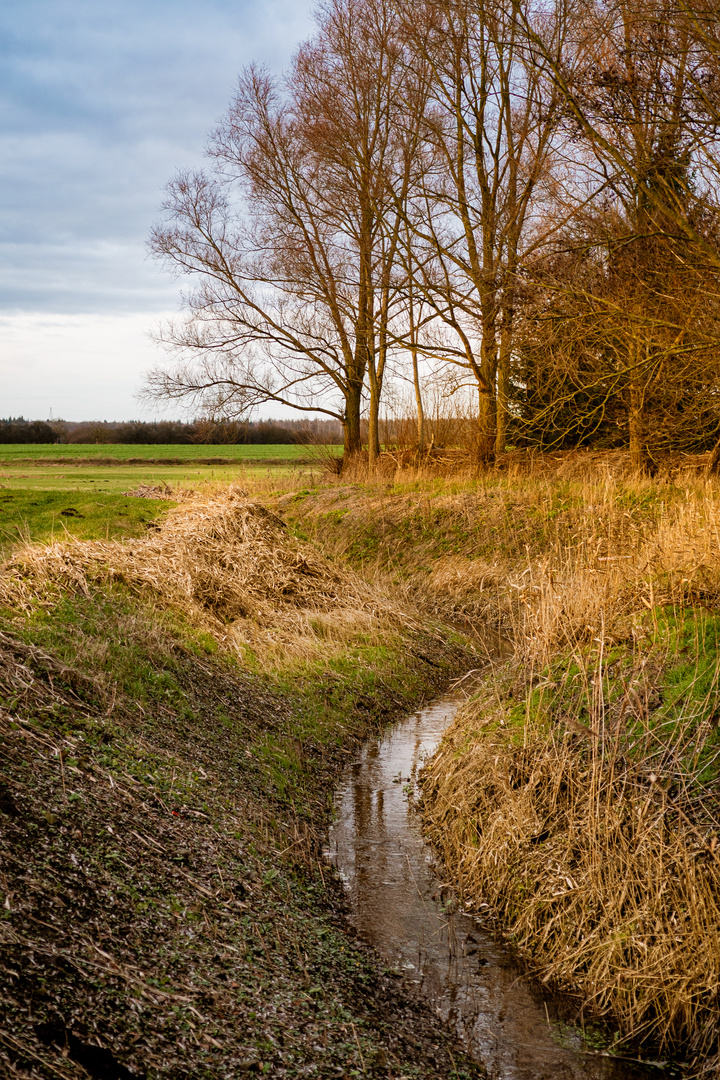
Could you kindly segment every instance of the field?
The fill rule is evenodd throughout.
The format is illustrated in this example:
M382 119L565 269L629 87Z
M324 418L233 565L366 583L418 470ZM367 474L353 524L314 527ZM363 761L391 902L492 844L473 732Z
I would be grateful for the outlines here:
M73 464L87 460L101 459L110 463L156 461L199 463L222 461L228 463L247 463L264 462L270 460L288 462L312 460L318 448L300 444L237 444L219 445L197 444L188 445L78 444L0 444L0 465L30 462L59 462ZM339 446L322 447L323 452L340 454L343 449Z
M0 492L0 553L6 554L14 548L30 542L48 542L75 537L79 539L111 539L142 535L173 503L166 500L127 497L99 492L90 494L84 491L53 491L18 488Z
M160 488L172 492L247 481L252 486L274 478L296 487L311 482L322 472L322 457L341 452L341 447L310 447L299 445L239 445L217 446L193 445L92 445L0 444L0 554L20 542L49 540L69 535L84 539L113 538L138 535L149 521L165 512L168 502L126 496L143 488Z
M342 447L315 447L299 445L236 445L218 446L196 445L131 445L121 444L87 445L0 444L0 488L86 492L120 493L144 485L169 485L175 488L196 488L207 482L236 482L246 470L282 475L297 473L305 477L321 471L323 459L342 452Z

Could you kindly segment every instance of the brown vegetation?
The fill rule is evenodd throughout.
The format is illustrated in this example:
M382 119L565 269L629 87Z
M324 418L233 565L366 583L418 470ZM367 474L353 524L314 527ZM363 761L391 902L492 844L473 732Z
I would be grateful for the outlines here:
M717 1047L720 916L720 879L717 711L720 698L720 644L716 612L720 598L719 500L716 491L696 493L661 511L652 527L621 530L608 540L601 503L596 527L570 550L557 547L502 584L517 589L517 604L507 606L518 661L465 710L427 773L426 805L430 832L469 903L481 912L489 909L521 950L532 957L544 979L579 988L590 1007L611 1013L629 1038L656 1041L666 1050L686 1049L698 1068Z
M208 500L194 496L172 509L150 536L128 542L66 542L21 550L6 564L0 584L0 601L32 607L41 597L50 605L58 590L68 588L89 596L89 583L120 582L137 592L149 594L186 615L193 623L210 630L223 641L223 646L246 657L309 658L346 648L353 638L381 642L402 627L416 626L411 615L392 604L388 597L346 569L329 562L318 550L291 537L283 521L260 504L230 490Z
M630 1045L642 1043L688 1057L696 1074L718 1070L720 953L720 813L718 711L720 703L720 498L700 459L661 479L622 478L632 465L621 455L568 454L534 459L531 475L433 477L397 472L392 486L332 487L297 500L286 511L370 576L386 579L444 619L483 635L493 626L511 643L515 657L495 667L481 691L462 711L425 774L424 805L428 831L466 905L510 938L545 981L578 991L587 1010L611 1016Z

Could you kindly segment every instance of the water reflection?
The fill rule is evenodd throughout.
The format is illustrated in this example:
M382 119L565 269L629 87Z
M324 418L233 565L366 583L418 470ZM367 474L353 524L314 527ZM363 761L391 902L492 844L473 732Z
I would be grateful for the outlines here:
M379 951L393 968L404 975L456 1030L472 1055L498 1080L562 1080L582 1077L597 1080L638 1080L659 1076L656 1070L627 1061L610 1060L589 1050L574 1003L543 998L538 989L519 969L505 946L483 931L471 917L457 909L451 889L436 876L432 854L422 837L417 816L408 801L424 759L433 752L460 703L460 696L448 696L393 728L385 738L368 743L359 760L350 765L337 795L338 820L331 831L328 855L345 880L350 897L353 922L359 933Z

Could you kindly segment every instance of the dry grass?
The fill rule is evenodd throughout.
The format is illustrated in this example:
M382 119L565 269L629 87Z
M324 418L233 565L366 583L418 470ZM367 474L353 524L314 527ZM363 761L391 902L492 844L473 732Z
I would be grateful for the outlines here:
M650 728L617 727L606 739L583 735L568 718L551 730L530 724L511 737L498 722L497 707L488 699L472 704L457 721L427 773L425 788L429 835L441 851L467 903L481 913L491 910L504 931L535 963L544 980L576 988L597 1012L611 1014L632 1040L652 1039L666 1050L685 1049L699 1064L718 1047L718 987L720 980L720 869L717 846L718 820L715 799L698 800L698 792L689 781L685 755L698 736L694 723L673 734L672 744Z
M506 584L517 593L512 630L519 654L525 663L548 664L558 649L594 640L601 633L607 641L625 640L637 633L637 614L670 604L716 606L720 598L720 493L709 485L696 489L687 489L683 497L666 506L661 503L656 520L626 528L613 510L612 490L607 492L604 503L588 503L589 522L584 534L571 546L556 545L549 552L527 562L521 573L512 574Z
M413 469L402 471L390 482L328 484L314 492L279 495L278 505L334 554L346 558L371 581L390 581L440 618L452 621L457 617L513 635L526 652L531 638L537 651L554 647L563 635L598 634L603 618L619 619L655 600L655 596L710 598L716 594L717 528L706 526L716 520L720 499L718 485L697 476L679 480L616 479L608 471L607 455L587 464L584 477L573 480L493 472L475 476L461 473L442 480Z
M312 545L293 539L282 520L241 493L226 490L208 500L196 496L170 511L166 519L147 538L125 542L66 542L23 549L5 564L0 581L0 602L29 608L38 603L52 603L58 589L73 589L88 594L90 582L118 582L182 611L191 622L209 631L243 657L251 654L261 658L308 659L343 647L360 636L367 643L380 643L414 620L351 571L334 565Z
M716 487L699 482L664 503L662 490L645 481L634 484L634 495L643 490L656 497L656 509L639 523L622 508L630 487L609 481L585 485L585 522L569 542L560 539L524 559L471 562L464 584L492 595L512 631L515 659L492 676L481 695L464 708L427 771L424 791L428 830L468 903L480 912L491 913L548 982L575 987L598 1012L613 1015L625 1037L689 1055L696 1074L719 1075L720 1005L720 618L720 499ZM462 589L458 564L452 584L448 564L435 575L435 588Z

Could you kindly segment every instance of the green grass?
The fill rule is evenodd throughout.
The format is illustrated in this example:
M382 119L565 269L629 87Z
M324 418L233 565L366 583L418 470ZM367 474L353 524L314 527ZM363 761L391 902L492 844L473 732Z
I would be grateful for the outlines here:
M67 460L69 464L77 460L100 458L126 462L135 459L155 461L163 459L180 460L190 462L209 459L241 462L272 460L294 461L311 457L316 452L314 447L301 444L240 444L218 445L197 444L187 445L163 444L157 445L104 444L0 444L0 465L7 463ZM342 446L323 447L322 452L342 454Z
M63 539L69 536L85 539L111 539L143 535L149 523L164 514L173 503L168 501L129 497L116 494L37 490L28 488L0 491L0 553L6 554L14 547L22 543Z
M63 491L88 494L119 495L143 485L169 485L173 488L194 489L208 483L229 483L256 480L267 475L277 479L297 476L299 486L322 469L321 460L315 460L316 448L299 445L239 445L217 446L195 445L163 445L135 446L120 444L96 445L0 444L0 490ZM342 447L328 447L329 452L341 452Z
M169 485L173 488L197 488L205 484L241 482L246 474L244 466L239 464L228 466L201 466L189 467L164 465L95 467L44 466L40 465L0 467L0 488L12 490L23 488L39 491L98 492L119 494L137 489L141 485ZM278 478L298 473L306 481L308 469L290 466L277 466L267 462L267 475ZM264 470L256 465L252 475L253 479L264 476Z
M704 784L718 781L720 760L720 617L700 608L656 608L637 619L642 632L640 640L603 648L602 660L597 645L559 653L552 665L537 673L537 685L527 685L526 694L517 701L517 688L511 688L503 718L484 726L489 733L503 729L506 739L521 745L529 720L535 730L549 735L555 730L564 730L567 717L591 730L599 722L597 698L597 674L602 671L602 697L606 729L613 737L622 730L625 750L630 759L641 760L651 752L658 755L663 744L667 748L666 759L672 748L686 777Z

